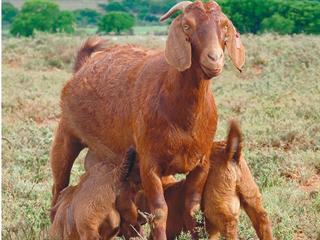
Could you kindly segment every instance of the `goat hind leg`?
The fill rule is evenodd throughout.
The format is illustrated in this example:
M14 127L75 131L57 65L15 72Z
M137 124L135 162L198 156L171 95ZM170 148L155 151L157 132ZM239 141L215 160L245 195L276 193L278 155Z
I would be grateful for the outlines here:
M271 223L269 219L266 211L263 207L262 205L261 198L255 198L254 200L252 199L245 199L248 201L244 201L243 200L242 205L250 219L254 227L259 238L259 239L264 240L273 240L272 233Z
M76 158L80 152L83 148L83 146L79 140L68 132L63 126L63 120L61 120L58 127L53 143L50 156L50 160L53 178L53 182L52 193L53 194L52 201L52 208L56 204L60 191L69 185L70 174L71 172L72 166ZM53 221L55 213L53 210L51 213L51 221Z

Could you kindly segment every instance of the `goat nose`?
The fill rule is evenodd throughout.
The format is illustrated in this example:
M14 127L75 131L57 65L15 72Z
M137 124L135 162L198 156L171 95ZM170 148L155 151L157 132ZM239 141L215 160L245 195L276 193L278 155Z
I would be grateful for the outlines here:
M208 56L211 60L216 61L217 61L222 58L222 55L224 54L220 53L209 53Z

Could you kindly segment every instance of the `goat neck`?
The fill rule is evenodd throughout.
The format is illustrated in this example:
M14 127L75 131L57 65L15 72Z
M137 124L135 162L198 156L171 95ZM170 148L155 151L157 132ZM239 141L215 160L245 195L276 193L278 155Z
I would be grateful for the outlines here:
M174 69L171 69L170 76L165 86L166 91L169 96L164 100L167 111L171 108L170 114L170 119L175 122L182 127L183 125L187 128L192 127L198 118L202 115L201 113L206 110L208 103L208 97L212 97L210 90L210 80L206 80L200 68L196 64L192 64L190 68L182 72L180 72Z

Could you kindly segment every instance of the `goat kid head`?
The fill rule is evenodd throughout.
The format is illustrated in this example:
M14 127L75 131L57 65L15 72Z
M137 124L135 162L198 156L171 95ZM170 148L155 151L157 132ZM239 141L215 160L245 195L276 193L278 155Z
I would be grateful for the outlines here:
M222 12L220 7L216 2L212 1L208 3L203 3L200 1L193 2L189 1L183 1L172 7L167 13L162 16L160 20L163 21L171 16L178 11L182 11L182 14L177 17L172 23L169 29L168 39L166 43L165 56L168 63L179 71L184 71L191 67L193 61L199 64L204 74L205 78L209 79L220 74L224 65L224 50L227 46L228 53L235 67L240 71L245 62L245 49L241 42L239 33L236 30L232 23Z

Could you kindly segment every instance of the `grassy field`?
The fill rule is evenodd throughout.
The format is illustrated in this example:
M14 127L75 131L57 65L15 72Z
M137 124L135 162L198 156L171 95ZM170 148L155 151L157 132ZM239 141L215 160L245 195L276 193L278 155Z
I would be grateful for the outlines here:
M228 119L234 118L239 120L244 134L245 148L245 155L257 182L263 194L264 204L272 220L275 239L320 239L320 70L320 37L310 36L279 36L271 35L255 36L250 35L242 37L247 50L247 62L243 73L238 73L227 61L223 74L212 81L212 90L216 98L219 112L219 127L216 139L225 138ZM3 42L2 93L2 157L3 184L2 189L3 206L2 225L2 239L45 239L49 224L48 211L50 204L52 182L48 157L52 137L60 115L59 97L62 86L71 76L71 68L75 51L85 37L73 37L62 35L50 35L42 34L32 38L5 38ZM163 48L166 37L138 36L109 37L116 43L135 43L144 47ZM240 239L256 239L255 234L246 216L242 214L239 229ZM76 162L72 171L72 182L76 183L79 175L83 174L83 153Z

